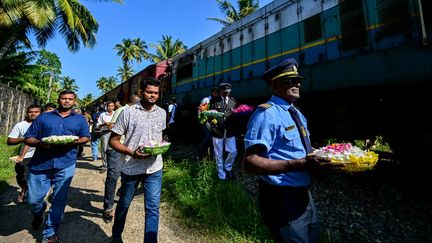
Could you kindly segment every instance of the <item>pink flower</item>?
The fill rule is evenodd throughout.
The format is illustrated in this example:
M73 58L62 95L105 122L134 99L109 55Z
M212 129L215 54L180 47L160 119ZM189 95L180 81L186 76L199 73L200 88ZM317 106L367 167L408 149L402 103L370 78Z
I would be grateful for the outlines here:
M243 104L239 106L238 107L233 109L232 111L235 113L248 113L253 111L255 109L251 106L249 106L247 105Z

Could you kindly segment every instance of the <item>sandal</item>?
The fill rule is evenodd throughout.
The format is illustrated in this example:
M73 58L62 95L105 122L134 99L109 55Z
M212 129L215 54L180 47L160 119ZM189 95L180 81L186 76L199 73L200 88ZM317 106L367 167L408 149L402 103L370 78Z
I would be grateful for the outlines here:
M24 203L25 199L25 193L26 192L23 191L19 192L19 193L16 200L17 200L17 203Z
M103 214L103 218L105 222L111 222L114 216L114 210L112 209L107 209L109 210L104 210Z

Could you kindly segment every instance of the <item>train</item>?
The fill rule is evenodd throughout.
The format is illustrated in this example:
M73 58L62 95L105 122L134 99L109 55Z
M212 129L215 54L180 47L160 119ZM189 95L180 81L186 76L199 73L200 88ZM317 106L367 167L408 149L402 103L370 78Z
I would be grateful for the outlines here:
M307 118L312 137L316 142L329 137L344 140L373 137L379 134L385 137L395 152L402 158L413 160L413 156L432 149L432 123L427 114L430 109L430 91L432 87L432 48L430 44L432 36L432 0L275 0L243 19L228 26L172 59L151 65L104 96L126 99L128 95L138 93L137 84L142 77L150 75L163 81L162 104L172 95L183 108L184 126L190 125L201 98L208 96L211 88L223 82L232 83L232 96L241 103L256 105L270 98L270 90L260 77L266 70L288 58L295 58L299 63L299 71L305 78L302 90L302 97L298 104ZM184 131L195 129L185 127Z

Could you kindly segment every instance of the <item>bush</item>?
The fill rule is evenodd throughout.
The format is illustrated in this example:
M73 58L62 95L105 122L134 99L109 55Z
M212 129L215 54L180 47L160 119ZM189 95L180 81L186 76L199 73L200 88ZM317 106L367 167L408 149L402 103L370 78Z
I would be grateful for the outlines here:
M205 161L199 164L191 164L186 161L175 163L171 161L167 161L164 168L163 197L175 207L186 224L200 228L204 227L216 235L222 236L236 242L261 242L270 241L270 237L261 219L255 203L243 189L239 184L229 181L221 181L217 178L216 173L215 166L213 161Z
M19 150L19 146L8 146L6 143L7 137L5 136L0 136L0 193L2 193L7 187L9 183L8 182L15 176L14 165L15 165L11 160L10 162L9 158L14 155L17 155Z

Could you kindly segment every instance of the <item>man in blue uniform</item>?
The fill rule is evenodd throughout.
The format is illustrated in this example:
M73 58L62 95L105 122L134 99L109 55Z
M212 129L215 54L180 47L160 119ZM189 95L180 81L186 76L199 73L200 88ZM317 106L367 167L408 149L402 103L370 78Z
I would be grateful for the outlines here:
M307 170L314 167L331 166L327 160L313 156L308 156L312 149L309 139L309 133L306 119L293 104L300 96L300 90L303 78L297 71L298 63L293 59L289 59L265 72L262 77L268 84L271 89L272 95L270 101L259 106L249 121L247 133L245 137L245 146L244 169L250 173L260 175L259 188L259 206L264 221L276 242L318 242L318 225L316 209L309 191L310 176Z

